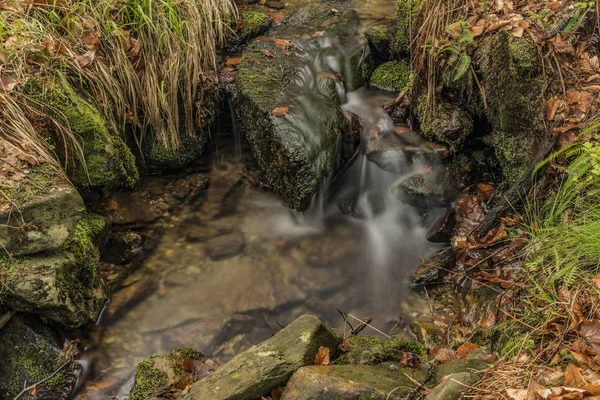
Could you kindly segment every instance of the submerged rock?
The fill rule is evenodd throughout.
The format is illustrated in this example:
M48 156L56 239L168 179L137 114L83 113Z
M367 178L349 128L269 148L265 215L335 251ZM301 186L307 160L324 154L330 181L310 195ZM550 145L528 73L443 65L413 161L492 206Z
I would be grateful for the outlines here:
M62 366L67 359L63 358L63 346L57 333L34 316L16 315L0 330L0 399L12 399L26 386L33 384L47 378ZM51 378L36 387L36 396L28 392L21 396L21 399L63 400L68 398L77 381L81 368L77 362L73 361L69 363Z
M232 234L221 235L209 240L205 244L207 253L211 259L217 261L235 256L243 251L246 245L245 238L241 232L230 233Z
M78 192L72 186L65 184L54 185L48 183L50 178L46 178L46 184L35 193L28 195L24 202L18 201L19 215L15 215L14 211L0 211L0 243L3 250L14 256L36 254L34 253L53 251L59 249L73 232L85 209L83 201ZM44 175L40 170L39 175Z
M417 370L405 367L399 367L398 370L392 371L382 367L365 365L335 365L333 366L310 366L301 368L293 374L282 396L281 400L310 400L314 399L327 400L359 400L366 399L379 400L402 399L415 388L415 381L422 381L425 377L425 373Z
M7 306L15 310L39 314L45 318L67 326L76 327L95 321L107 298L104 285L98 269L98 250L94 241L105 229L104 218L88 216L80 220L72 234L58 251L25 257L0 257L0 273L7 277L4 283L10 290L3 294L2 299Z
M146 400L154 393L171 387L175 390L181 390L196 380L194 374L194 361L204 361L205 357L200 353L192 349L174 349L170 353L160 356L152 356L137 363L135 382L129 397L130 400Z
M392 339L367 335L358 335L356 336L351 336L344 342L350 346L350 350L339 357L336 361L337 364L376 364L389 361L401 362L403 358L404 353L410 353L419 356L426 356L425 349L422 344L413 339Z
M183 399L194 400L243 400L257 398L268 393L273 389L284 386L294 371L303 366L312 364L320 346L328 347L332 355L336 351L337 345L341 339L313 315L305 314L266 341L243 352L218 369L211 375L196 383L183 395Z
M362 84L361 57L361 48L357 42L358 16L355 12L340 5L339 12L332 12L331 5L315 4L302 10L292 13L283 25L268 32L268 36L252 42L243 54L236 82L239 93L235 100L235 105L245 129L255 157L277 194L293 208L299 210L305 210L320 181L332 170L335 151L335 144L344 127L344 119L339 106L338 92L345 85L354 89Z

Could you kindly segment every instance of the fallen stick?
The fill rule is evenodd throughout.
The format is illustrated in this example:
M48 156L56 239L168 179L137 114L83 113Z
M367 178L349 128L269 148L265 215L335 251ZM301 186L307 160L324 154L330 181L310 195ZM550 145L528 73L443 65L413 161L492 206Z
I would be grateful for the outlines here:
M50 375L42 380L34 384L24 388L21 392L16 395L13 400L18 400L22 395L26 393L47 381L53 377L57 374L69 364L71 363L71 360L69 360L64 363Z

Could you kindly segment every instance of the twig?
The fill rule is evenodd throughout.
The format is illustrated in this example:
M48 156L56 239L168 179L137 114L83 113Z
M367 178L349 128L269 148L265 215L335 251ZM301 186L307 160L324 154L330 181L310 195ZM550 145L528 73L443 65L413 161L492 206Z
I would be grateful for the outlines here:
M350 334L354 336L357 335L364 329L368 326L368 324L372 322L373 318L369 316L366 316L356 328L352 330Z
M24 394L47 381L53 377L57 374L69 364L71 363L71 360L69 360L65 362L49 376L38 382L25 388L19 393L14 398L13 400L17 400Z
M379 330L368 323L364 324L369 327L379 333L390 339L392 338L392 337L385 333ZM347 314L348 316L353 318L362 323L364 323L363 321L356 317L351 314Z
M426 377L425 378L421 383L417 382L418 386L410 393L406 395L404 399L407 400L412 399L425 387L425 383L429 381L433 376L439 363L439 361L438 360L434 360L431 364L431 366Z

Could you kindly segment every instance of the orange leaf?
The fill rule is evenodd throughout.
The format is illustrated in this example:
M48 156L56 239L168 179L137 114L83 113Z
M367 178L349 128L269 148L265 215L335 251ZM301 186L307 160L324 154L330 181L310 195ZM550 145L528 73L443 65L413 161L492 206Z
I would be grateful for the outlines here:
M484 334L496 324L496 316L494 312L491 312L485 316L481 321L479 324L482 328L482 333Z
M288 113L289 109L288 107L278 107L272 110L272 115L275 116L280 117L285 115Z
M472 351L478 348L478 345L474 344L470 342L466 342L458 348L456 352L459 358L463 359L467 357Z
M448 362L456 358L456 353L455 351L450 349L442 348L443 349L439 349L435 357L435 361L436 359L442 363Z
M588 383L581 373L580 369L573 363L569 363L569 364L566 370L565 377L565 386L576 388L582 388L588 384Z
M329 364L330 362L330 349L323 346L322 346L320 347L319 347L317 355L315 357L314 361L314 365L320 365L324 366Z
M242 57L232 57L226 60L226 65L231 66L236 66L240 64L241 62Z
M479 36L483 34L484 30L484 25L476 25L478 26L473 26L471 27L472 37L474 38Z
M333 8L332 7L331 12L335 13L339 13L339 10L335 8Z
M275 54L268 50L264 49L260 51L266 56L269 57L275 57Z
M594 283L596 287L596 288L600 289L600 274L597 274L593 276Z

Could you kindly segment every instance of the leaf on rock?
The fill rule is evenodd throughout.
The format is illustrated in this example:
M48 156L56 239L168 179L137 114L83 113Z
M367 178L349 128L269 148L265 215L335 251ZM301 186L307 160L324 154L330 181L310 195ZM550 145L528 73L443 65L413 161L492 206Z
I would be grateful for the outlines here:
M564 382L565 386L577 388L582 388L588 384L588 383L581 373L580 369L573 363L569 363L566 370L565 376L565 380Z
M226 60L226 65L229 66L237 66L241 63L242 57L232 57Z
M479 324L480 325L482 329L482 333L484 334L496 324L496 315L494 312L490 312L483 318Z
M329 348L322 346L320 346L314 360L314 365L320 365L322 366L329 365L330 361L330 352Z
M458 357L462 359L466 358L472 351L478 348L478 345L475 344L470 342L466 342L458 348L456 352Z
M275 57L275 54L272 52L268 50L264 49L260 51L267 57L271 57L269 58Z
M438 362L443 363L451 361L455 359L456 357L456 353L454 350L450 349L443 348L438 350L436 355L435 356L435 360L440 361Z
M288 107L278 107L272 110L272 115L278 117L284 116L288 113L289 109Z

